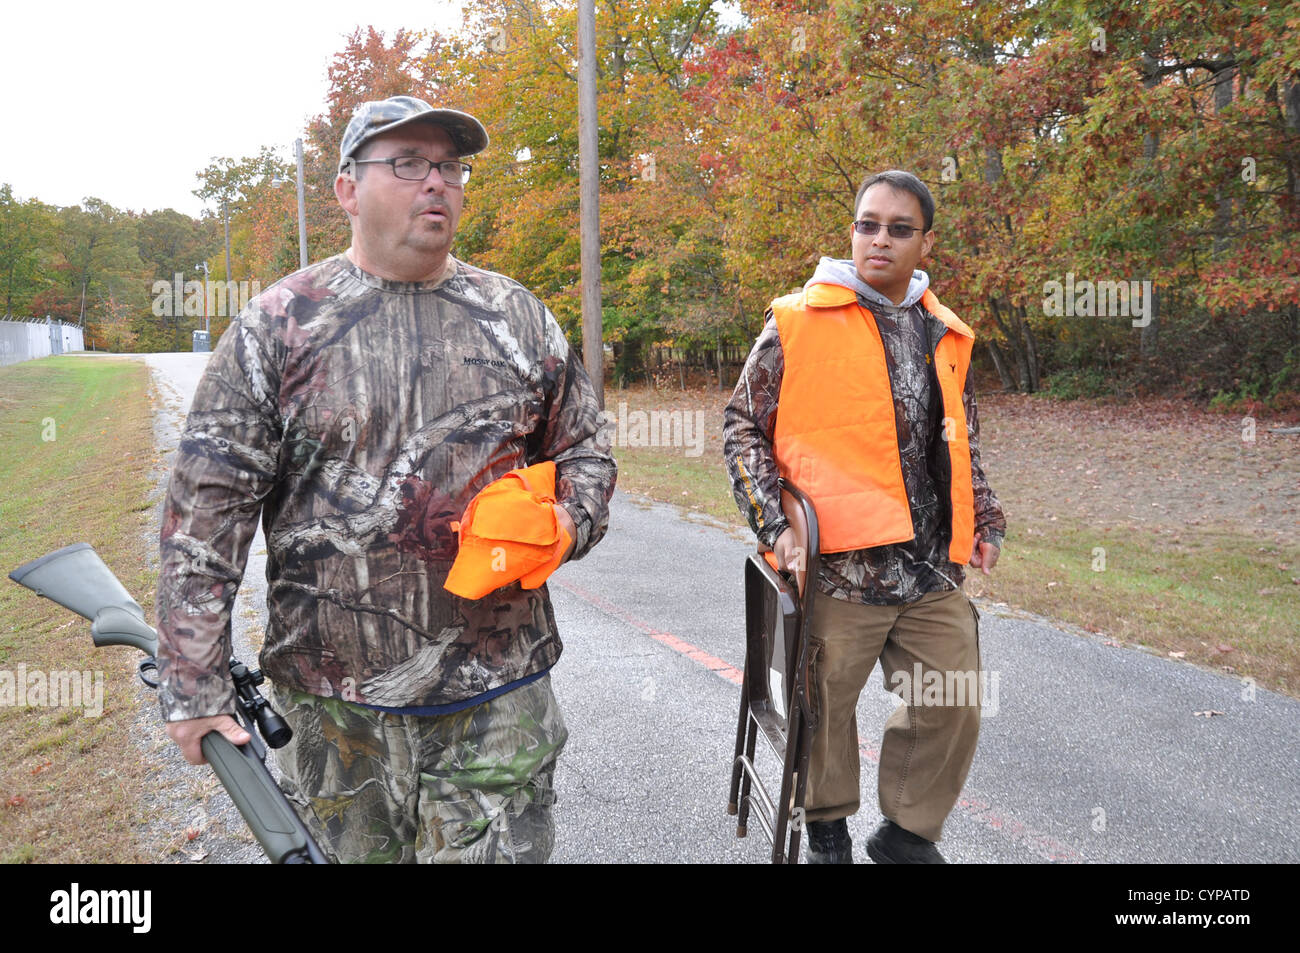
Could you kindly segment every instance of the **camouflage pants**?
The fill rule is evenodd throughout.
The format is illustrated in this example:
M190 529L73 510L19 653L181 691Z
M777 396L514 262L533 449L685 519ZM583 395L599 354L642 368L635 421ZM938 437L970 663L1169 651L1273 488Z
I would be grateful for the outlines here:
M449 863L543 863L550 855L554 841L554 769L568 733L546 674L541 679L479 705L449 715L430 717L392 715L339 700L274 688L274 702L294 730L294 740L276 753L283 775L280 784L324 850L340 862Z

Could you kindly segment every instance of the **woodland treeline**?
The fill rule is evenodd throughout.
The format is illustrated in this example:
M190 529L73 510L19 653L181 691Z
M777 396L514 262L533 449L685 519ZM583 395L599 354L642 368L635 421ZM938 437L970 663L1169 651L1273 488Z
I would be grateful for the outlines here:
M759 329L768 300L803 285L822 254L846 258L854 193L863 176L891 166L916 171L936 196L936 249L927 266L937 295L978 331L978 362L990 385L1067 395L1162 393L1231 402L1289 403L1300 390L1300 12L1294 3L1049 0L1001 3L744 0L729 7L703 0L598 0L603 329L616 354L615 376L635 380L666 353L718 367L743 354ZM347 247L347 225L332 190L341 132L357 102L405 93L475 113L488 128L493 146L475 159L456 254L521 281L545 300L578 343L580 338L575 1L491 0L471 4L458 34L357 32L330 63L328 100L305 134L309 256L314 261ZM268 284L297 265L296 209L288 162L265 149L256 157L217 159L198 175L210 212L197 221L170 211L134 215L90 198L80 207L56 209L0 191L0 304L6 312L82 319L102 340L140 349L186 347L193 317L160 318L150 310L151 284L207 260L214 279L224 278L223 207L230 219L232 278ZM1080 298L1063 312L1044 303L1052 284L1150 283L1156 305L1147 319L1105 312Z

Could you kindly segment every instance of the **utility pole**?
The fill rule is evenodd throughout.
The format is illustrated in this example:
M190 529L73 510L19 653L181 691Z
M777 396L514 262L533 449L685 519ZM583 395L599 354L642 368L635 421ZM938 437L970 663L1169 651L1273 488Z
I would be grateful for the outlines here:
M229 221L228 208L227 202L223 198L222 205L222 210L225 232L225 279L227 283L228 294L230 286L229 283L232 279L231 268L231 251Z
M210 332L208 312L209 270L208 263L204 261L197 264L196 268L201 270L204 275L203 297L204 301L203 309L204 315L205 332Z
M579 0L578 4L580 200L581 289L583 336L583 362L593 385L600 408L605 408L604 391L600 242L598 203L599 190L598 135L596 86L595 0Z
M304 163L303 142L299 137L295 142L297 183L297 194L300 256L300 268L306 268L308 263L307 241L305 212Z

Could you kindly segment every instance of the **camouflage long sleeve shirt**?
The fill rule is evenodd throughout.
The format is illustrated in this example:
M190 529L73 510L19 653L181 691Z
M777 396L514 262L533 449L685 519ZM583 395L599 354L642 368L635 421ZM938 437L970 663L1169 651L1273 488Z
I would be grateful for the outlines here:
M942 431L942 398L928 357L947 328L918 303L905 308L890 308L858 298L873 313L882 337L894 401L899 452L915 535L907 542L821 556L818 591L849 601L868 604L895 604L913 601L926 593L962 584L964 568L948 560L948 506L939 493L932 468ZM753 347L724 416L724 453L736 501L761 542L770 547L788 524L781 510L773 443L784 364L779 330L769 309L764 328ZM978 415L971 373L967 375L963 396L970 446L976 529L985 540L1001 547L1005 529L1003 512L984 475L980 459ZM737 462L742 462L753 483L747 488Z
M523 590L517 582L476 601L458 598L442 588L458 547L451 525L478 491L513 468L554 459L557 497L574 521L576 560L604 536L616 470L592 385L550 310L515 281L453 260L438 282L400 283L369 275L341 254L290 275L253 300L223 335L197 388L164 505L158 597L161 706L167 721L233 712L233 686L229 678L230 612L260 511L266 536L269 619L260 666L274 681L288 688L365 704L398 707L456 704L543 670L555 662L562 649L546 588Z

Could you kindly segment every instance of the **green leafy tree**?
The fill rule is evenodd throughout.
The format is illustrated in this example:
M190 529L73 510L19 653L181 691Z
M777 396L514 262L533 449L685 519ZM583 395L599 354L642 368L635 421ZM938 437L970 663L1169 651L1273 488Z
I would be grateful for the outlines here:
M0 301L4 316L30 316L32 301L49 283L45 275L49 246L56 229L52 209L35 199L20 202L13 194L10 184L0 185Z

